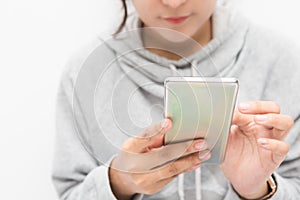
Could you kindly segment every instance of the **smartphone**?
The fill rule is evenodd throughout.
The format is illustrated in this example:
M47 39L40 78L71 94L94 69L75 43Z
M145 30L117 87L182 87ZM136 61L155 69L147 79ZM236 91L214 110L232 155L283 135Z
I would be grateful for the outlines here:
M165 88L164 109L164 117L172 119L172 129L164 136L164 145L170 145L174 143L183 142L201 138L206 140L209 146L209 150L211 151L211 158L204 163L219 164L224 160L229 133L237 96L239 84L237 78L221 78L199 77L168 77L164 83Z

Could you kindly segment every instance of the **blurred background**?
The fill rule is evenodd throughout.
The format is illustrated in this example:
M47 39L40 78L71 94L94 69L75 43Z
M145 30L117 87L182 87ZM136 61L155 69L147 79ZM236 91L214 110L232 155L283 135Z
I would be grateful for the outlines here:
M116 29L121 15L121 5L118 0L4 0L0 0L0 136L0 199L11 200L21 199L28 200L50 200L57 199L50 177L52 161L52 156L54 149L54 114L56 93L61 73L65 64L71 55L86 43L100 34L107 35ZM300 4L299 0L229 0L230 6L247 16L250 20L259 25L270 29L285 36L299 45L300 41L300 27L297 21L300 17L299 8Z

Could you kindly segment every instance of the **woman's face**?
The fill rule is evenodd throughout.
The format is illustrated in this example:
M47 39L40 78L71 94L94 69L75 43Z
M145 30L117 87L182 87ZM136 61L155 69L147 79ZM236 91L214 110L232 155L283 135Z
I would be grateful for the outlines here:
M177 31L184 34L189 37L193 37L210 18L215 8L216 0L133 0L133 3L140 18L143 22L146 27L153 27L164 28L172 30Z

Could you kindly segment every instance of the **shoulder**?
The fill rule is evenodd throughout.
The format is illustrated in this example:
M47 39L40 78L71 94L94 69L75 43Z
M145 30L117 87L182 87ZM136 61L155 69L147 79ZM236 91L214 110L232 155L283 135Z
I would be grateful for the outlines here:
M295 77L297 74L300 78L300 56L299 58L300 47L293 41L282 34L274 30L255 25L249 22L249 27L244 40L243 50L244 54L243 58L247 67L254 69L258 71L268 71L270 76L273 75L277 78L287 76Z
M245 45L253 54L257 56L261 59L265 59L271 61L283 61L285 62L289 60L295 62L299 62L298 53L300 48L295 42L291 40L286 36L274 30L266 28L256 25L249 23L249 27L246 39Z
M257 85L258 89L262 91L261 98L264 100L269 100L278 102L281 105L283 113L288 114L295 118L300 114L300 106L298 102L300 95L298 87L300 84L300 59L299 55L300 50L297 44L279 33L269 29L251 24L250 23L248 31L245 37L245 43L243 49L244 53L243 57L243 70L244 76L249 76L248 72L250 71L251 77L248 77L247 80L252 80L251 85Z
M101 68L103 66L110 60L114 57L114 53L112 49L106 44L105 39L99 36L93 39L87 43L83 46L79 47L75 52L73 52L65 65L64 69L63 69L61 77L61 81L69 81L74 82L76 79L80 71L86 66L96 62L97 63L97 67Z

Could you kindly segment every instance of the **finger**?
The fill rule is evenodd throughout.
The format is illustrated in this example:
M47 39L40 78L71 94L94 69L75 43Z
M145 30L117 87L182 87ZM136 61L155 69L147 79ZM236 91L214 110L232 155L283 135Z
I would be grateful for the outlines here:
M290 147L289 146L286 142L278 140L265 138L259 138L257 141L259 145L263 148L272 152L272 159L273 163L277 166L279 166L286 156L289 151Z
M239 127L236 125L232 125L230 128L230 134L232 135L236 135L238 133Z
M200 164L202 162L207 160L211 157L211 153L208 151L203 151L199 153L194 153L188 156L181 158L162 167L158 169L157 170L154 175L153 177L160 177L160 180L166 179L171 177L176 176L184 172L188 171L193 167L196 165Z
M151 195L156 193L166 186L169 183L175 178L177 177L175 176L173 177L172 177L165 179L159 181L154 184L153 183L148 186L144 189L142 193L144 194Z
M233 116L232 123L233 124L239 126L245 126L252 122L253 120L253 115L244 114L239 112L240 111L235 111Z
M280 107L278 104L278 103L270 101L251 101L253 102L248 102L239 104L238 109L241 113L250 114L260 114L275 113L279 114L280 112Z
M179 174L168 178L160 180L154 184L148 185L150 186L146 189L145 189L143 193L146 194L150 195L155 193L159 191L163 188L175 178L179 175ZM188 169L182 172L182 173L184 172L188 172L193 171L200 167L200 164L197 164L191 168Z
M164 119L163 121L153 125L144 130L139 136L131 138L125 141L122 147L123 151L139 153L147 151L154 146L158 146L160 144L162 145L163 140L162 140L165 133L169 131L172 125L172 123L170 119Z
M157 168L155 167L161 166L167 163L168 162L172 161L181 157L184 157L190 154L206 150L208 149L208 145L206 141L202 139L198 139L200 140L196 140L192 141L173 144L171 144L164 146L164 147L153 150L146 155L151 159L149 159L144 163L149 166L154 166L151 168Z
M269 127L272 127L280 131L287 132L291 129L294 123L293 119L289 116L288 115L272 114L267 114L265 115L258 115L254 118L256 123L262 125Z

